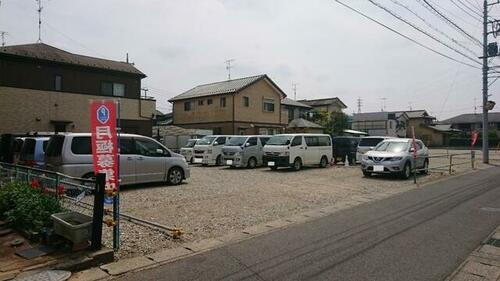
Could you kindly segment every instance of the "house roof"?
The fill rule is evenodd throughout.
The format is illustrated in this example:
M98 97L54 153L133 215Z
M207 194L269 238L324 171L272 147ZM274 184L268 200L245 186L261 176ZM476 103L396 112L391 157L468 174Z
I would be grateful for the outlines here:
M429 128L435 130L439 132L448 133L456 132L460 132L461 131L457 129L453 129L450 124L434 124L436 125L432 125L426 126Z
M438 122L441 124L450 124L469 123L481 123L483 118L482 114L462 114L457 116ZM490 112L488 115L489 122L494 123L500 123L500 112Z
M435 117L429 115L426 110L412 110L408 111L396 111L393 113L401 113L403 112L407 114L407 115L410 119L415 118L428 118L435 119Z
M306 108L313 108L310 106L302 103L289 98L284 98L281 102L281 104L289 106L301 107Z
M35 43L33 44L15 45L0 47L0 55L8 55L42 60L47 61L80 66L109 70L135 74L146 78L146 75L137 69L134 65L129 63L93 57L75 54L71 53L43 43Z
M329 105L335 103L339 103L343 109L348 107L337 97L333 97L333 98L311 99L313 100L301 100L297 101L308 105L309 105L313 107L316 106Z
M323 128L323 127L317 124L302 118L298 118L291 120L288 125L288 128Z
M224 81L200 85L193 88L168 100L171 101L169 102L191 98L204 97L225 94L234 93L238 92L260 80L265 79L284 97L286 97L286 94L265 74L259 75Z

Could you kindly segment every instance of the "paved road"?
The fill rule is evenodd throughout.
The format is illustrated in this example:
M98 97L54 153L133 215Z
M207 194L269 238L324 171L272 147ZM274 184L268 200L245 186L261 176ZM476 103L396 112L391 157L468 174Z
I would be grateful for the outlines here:
M119 280L357 280L383 281L398 280L441 280L451 273L484 238L500 224L500 212L495 212L490 208L500 208L500 168L491 168L471 175L466 175L347 210L313 221L293 226L274 232L148 270L124 276Z

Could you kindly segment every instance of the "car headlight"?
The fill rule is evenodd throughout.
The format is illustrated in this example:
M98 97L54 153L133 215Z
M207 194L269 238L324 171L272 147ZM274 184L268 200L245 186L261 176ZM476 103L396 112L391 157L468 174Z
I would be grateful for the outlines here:
M362 160L366 160L364 161L368 160L368 156L366 155L362 155Z
M212 150L207 150L208 155L209 154L212 154Z
M289 151L285 151L284 153L283 151L283 156L289 156Z
M402 157L393 157L388 160L390 161L400 161L404 158Z
M243 152L241 151L237 152L236 154L240 156L243 155Z

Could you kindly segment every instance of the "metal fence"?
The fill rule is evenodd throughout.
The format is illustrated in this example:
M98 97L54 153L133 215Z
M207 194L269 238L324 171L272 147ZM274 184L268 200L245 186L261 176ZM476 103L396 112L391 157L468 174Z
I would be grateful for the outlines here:
M444 173L453 174L455 171L454 167L461 166L469 165L472 170L476 168L476 151L469 151L471 152L455 153L447 153L432 155L426 157L429 161L429 163L437 162L440 163L436 166L430 166L430 165L426 168L419 168L413 169L413 175L414 183L417 183L417 173L427 172L428 173ZM416 159L413 160L416 161Z

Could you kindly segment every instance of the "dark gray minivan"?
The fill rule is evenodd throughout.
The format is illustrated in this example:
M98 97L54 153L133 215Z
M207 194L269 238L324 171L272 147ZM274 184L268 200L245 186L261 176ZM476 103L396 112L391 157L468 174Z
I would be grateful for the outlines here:
M134 184L152 182L167 182L174 185L179 184L185 179L189 178L190 172L188 165L184 157L180 154L174 153L152 138L131 134L121 134L120 139L120 175L121 185ZM56 171L74 177L89 178L94 176L90 133L66 133L64 134L58 134L50 137L45 156L46 169Z

